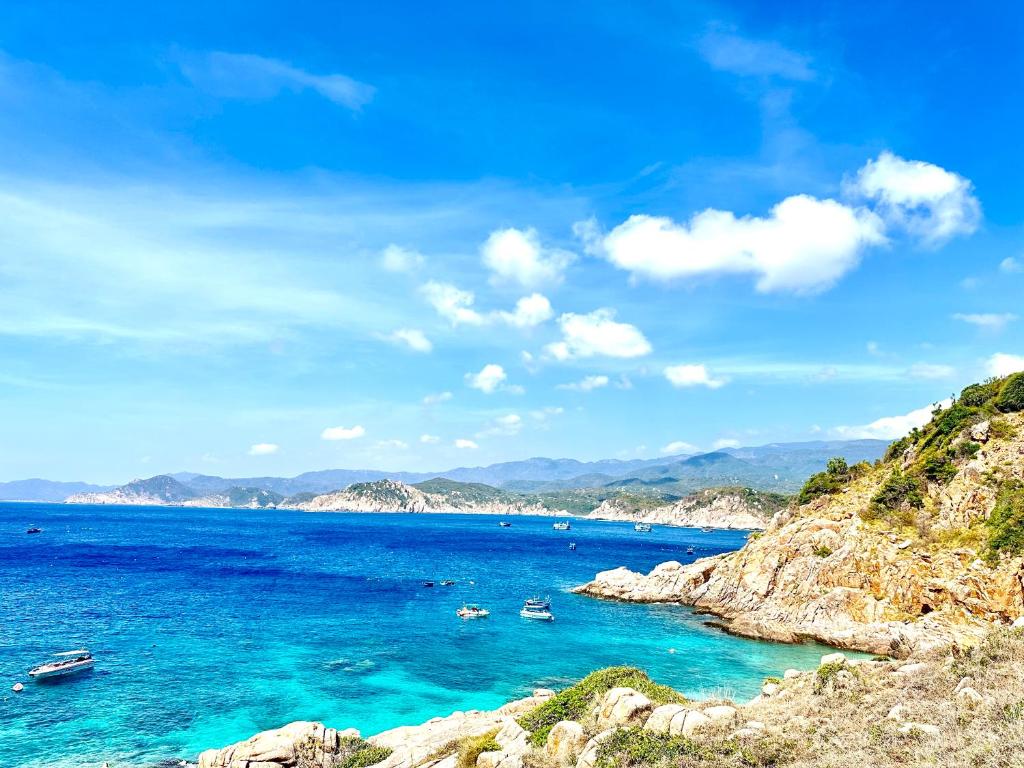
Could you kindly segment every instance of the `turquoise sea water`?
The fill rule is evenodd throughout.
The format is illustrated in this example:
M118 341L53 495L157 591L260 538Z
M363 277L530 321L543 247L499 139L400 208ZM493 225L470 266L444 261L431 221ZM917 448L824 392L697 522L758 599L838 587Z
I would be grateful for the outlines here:
M628 524L574 521L571 532L552 531L552 518L512 518L512 528L500 528L493 516L435 515L313 514L297 512L0 504L0 766L153 765L168 759L193 759L205 748L218 747L294 720L319 720L337 728L358 727L364 735L463 709L493 708L538 686L562 687L596 668L613 664L641 665L656 679L697 697L721 690L738 698L754 696L763 678L793 666L816 665L822 646L761 643L724 635L684 607L615 604L569 594L567 590L618 564L644 571L667 559L688 560L740 547L745 533L657 527L649 534L636 534ZM24 671L51 653L84 645L97 656L97 670L59 683L30 683ZM521 619L517 613L525 596L551 594L556 621L550 624ZM464 601L479 603L492 611L489 619L462 621L454 614ZM423 588L422 580L457 579L456 587ZM21 695L9 690L17 680L27 683ZM29 524L44 528L41 535L26 536Z

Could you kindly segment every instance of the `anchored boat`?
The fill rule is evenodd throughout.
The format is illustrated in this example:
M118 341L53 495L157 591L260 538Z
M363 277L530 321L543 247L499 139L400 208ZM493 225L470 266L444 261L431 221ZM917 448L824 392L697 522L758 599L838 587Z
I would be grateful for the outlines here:
M554 530L562 531L566 531L571 529L571 525L567 520L562 522L557 522L552 525Z
M36 680L42 680L74 674L90 669L94 666L94 659L91 653L85 649L56 653L52 659L29 670L27 675Z
M652 525L648 523L642 522L637 522L634 526L634 531L639 532L652 532Z
M489 616L489 611L474 604L464 605L464 606L456 611L457 615L461 618L465 619L474 618L484 618Z
M525 601L523 607L520 612L521 617L535 620L550 621L554 621L554 616L550 610L550 598L530 598Z

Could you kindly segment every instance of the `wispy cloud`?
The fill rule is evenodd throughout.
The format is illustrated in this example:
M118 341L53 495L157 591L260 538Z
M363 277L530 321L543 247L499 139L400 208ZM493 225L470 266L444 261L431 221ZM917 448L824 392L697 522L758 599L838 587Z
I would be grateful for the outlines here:
M315 74L284 61L259 55L213 51L202 53L181 53L173 57L184 75L198 87L222 98L255 99L270 99L285 91L297 92L311 90L335 103L356 111L371 101L375 92L374 87L343 74Z
M1004 329L1007 324L1017 319L1017 315L1010 313L956 313L952 317L957 320L988 330L999 331Z
M578 381L557 385L558 389L568 390L573 391L588 392L601 388L607 387L611 381L607 375L589 375Z
M365 428L359 424L351 427L340 426L325 428L320 435L323 440L334 441L344 441L356 439L362 437L366 434Z
M699 42L698 49L703 57L714 69L742 76L775 77L796 81L809 81L816 78L810 57L787 48L774 40L757 40L730 33L712 31L703 36Z

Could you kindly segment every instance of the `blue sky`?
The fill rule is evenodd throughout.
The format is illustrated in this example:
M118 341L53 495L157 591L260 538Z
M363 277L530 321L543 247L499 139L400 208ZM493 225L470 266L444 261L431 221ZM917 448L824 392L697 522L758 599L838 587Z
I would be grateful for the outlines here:
M1023 106L1012 84L1024 77L1024 10L973 10L952 2L861 10L839 4L677 3L354 4L180 3L167 6L36 2L0 6L0 480L37 476L110 482L183 469L225 475L287 474L339 466L430 470L533 456L636 457L778 441L896 435L923 416L920 409L987 375L1024 368Z

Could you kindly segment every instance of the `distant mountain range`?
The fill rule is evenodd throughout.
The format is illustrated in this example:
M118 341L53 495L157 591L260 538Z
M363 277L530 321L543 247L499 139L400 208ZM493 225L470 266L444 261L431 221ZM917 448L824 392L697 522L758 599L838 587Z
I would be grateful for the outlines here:
M438 472L396 472L338 469L309 472L291 478L269 477L230 478L186 472L157 476L146 481L134 481L118 488L79 482L60 482L38 479L0 483L0 500L61 501L78 494L121 492L126 499L149 495L169 503L179 503L206 497L225 497L238 502L229 506L274 506L281 500L303 494L311 496L342 490L356 483L367 483L387 479L413 485L441 477L455 482L484 484L511 493L561 496L567 491L599 500L624 490L654 493L661 496L682 495L708 487L735 486L782 493L793 493L809 475L822 470L830 457L843 456L850 464L863 460L873 461L883 455L888 442L875 440L780 443L691 455L678 455L646 460L607 460L584 462L572 459L533 458L478 467L460 467Z

